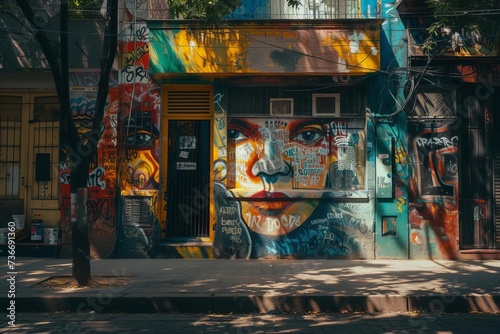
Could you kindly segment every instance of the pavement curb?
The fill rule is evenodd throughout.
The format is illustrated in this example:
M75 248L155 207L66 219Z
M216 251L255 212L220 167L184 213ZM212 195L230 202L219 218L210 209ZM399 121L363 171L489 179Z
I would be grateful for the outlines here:
M495 314L500 313L500 295L427 295L423 296L383 295L357 296L317 296L311 295L291 296L263 295L235 296L198 295L180 296L158 296L150 297L118 296L97 292L93 295L82 296L55 297L51 296L35 297L19 297L15 299L16 312L66 312L87 313L91 312L106 313L213 313L221 314L238 313L307 313L396 312L443 313L469 313L474 312ZM9 299L2 297L0 301L3 305L8 305Z

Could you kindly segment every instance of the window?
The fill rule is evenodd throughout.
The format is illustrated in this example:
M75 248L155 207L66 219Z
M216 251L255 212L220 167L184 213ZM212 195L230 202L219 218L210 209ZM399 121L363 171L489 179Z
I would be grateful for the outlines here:
M228 87L224 98L227 98L227 113L231 116L243 116L247 117L264 116L278 117L276 113L270 112L270 102L278 100L287 100L286 105L291 104L290 108L293 109L293 117L324 117L335 118L339 117L354 118L364 118L364 113L366 109L364 88L356 85L342 86L336 84L334 88L330 88L314 83L314 84L301 86L289 85L279 87L273 86L262 86L258 87L250 86L234 86ZM319 113L313 115L313 103L318 103L318 108ZM312 100L317 96L321 97L315 102ZM325 112L323 108L329 108ZM329 76L327 80L331 80Z
M22 139L21 126L22 98L15 96L0 96L0 199L9 198L19 198L20 192L20 172L21 150L21 143Z
M293 114L294 108L293 102L294 102L293 98L271 98L270 101L270 113L271 115L286 116L292 116Z
M423 117L436 118L454 117L454 101L456 100L454 91L451 89L447 89L431 86L422 86L416 89L415 100L413 104L409 104L414 108L408 111L409 115L418 119Z
M340 117L340 94L312 94L312 108L313 116L329 116Z
M52 95L50 96L40 96L34 98L34 109L32 114L32 118L30 119L30 123L43 122L60 122L60 110L59 101L58 96Z

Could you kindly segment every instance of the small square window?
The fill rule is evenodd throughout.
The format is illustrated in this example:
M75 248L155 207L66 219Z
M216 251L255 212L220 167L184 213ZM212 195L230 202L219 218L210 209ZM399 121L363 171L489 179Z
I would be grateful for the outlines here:
M294 102L293 98L271 98L270 101L270 115L289 116L293 116L294 106Z
M313 102L312 108L313 112L313 116L329 116L340 117L340 94L312 94Z

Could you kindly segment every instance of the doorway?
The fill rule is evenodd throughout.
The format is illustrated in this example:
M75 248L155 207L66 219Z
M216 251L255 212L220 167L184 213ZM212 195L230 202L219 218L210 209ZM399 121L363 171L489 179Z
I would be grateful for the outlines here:
M464 109L468 112L462 120L461 136L460 201L460 215L461 249L499 248L500 244L500 225L498 211L499 185L500 145L498 145L499 139L499 127L498 122L492 122L495 109L500 98L496 97L486 100L482 100L475 97L475 86L462 88L463 102Z
M210 127L210 120L168 120L168 155L166 200L167 206L167 216L166 237L181 240L201 240L209 237L210 179Z
M163 136L162 159L162 228L163 240L170 243L204 242L211 242L213 237L212 222L214 216L213 211L212 158L213 97L212 85L168 85L163 87L162 94L164 107L161 128Z
M44 220L46 227L57 227L59 222L59 212L58 208L59 194L59 103L56 93L18 93L12 92L0 94L0 126L1 130L0 147L0 206L2 221L12 221L12 214L24 214L28 223L36 213Z

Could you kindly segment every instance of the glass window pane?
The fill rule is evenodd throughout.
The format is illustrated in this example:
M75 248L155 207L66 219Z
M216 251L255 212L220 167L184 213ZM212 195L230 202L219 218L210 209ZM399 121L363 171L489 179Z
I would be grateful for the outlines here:
M59 101L57 96L45 96L43 97L36 97L34 102L34 106L31 121L57 122L59 121L59 117L60 110Z

